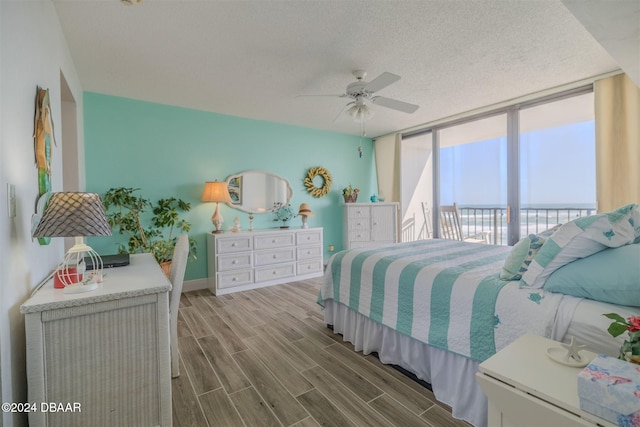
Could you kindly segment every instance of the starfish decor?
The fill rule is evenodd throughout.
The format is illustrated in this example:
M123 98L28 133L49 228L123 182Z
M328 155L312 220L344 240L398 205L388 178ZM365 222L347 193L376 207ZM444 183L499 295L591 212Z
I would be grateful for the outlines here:
M579 345L575 339L575 337L571 337L570 344L561 343L561 346L567 350L567 354L563 357L565 361L570 361L572 360L578 362L582 362L582 358L579 353L579 351L587 347L586 345Z

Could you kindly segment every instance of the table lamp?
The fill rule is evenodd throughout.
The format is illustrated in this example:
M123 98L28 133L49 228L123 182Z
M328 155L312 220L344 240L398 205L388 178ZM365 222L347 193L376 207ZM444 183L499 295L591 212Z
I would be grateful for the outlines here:
M219 211L219 202L232 203L227 184L226 182L221 182L217 181L211 182L206 182L201 201L204 202L215 202L216 206L215 211L212 217L212 222L216 229L215 229L214 233L219 233L223 232L222 228L223 218Z
M75 244L65 254L62 264L58 267L54 277L54 284L58 281L62 283L65 293L74 293L92 291L98 287L98 283L102 282L102 271L103 265L100 256L89 246L84 243L84 236L107 236L112 234L108 223L100 196L96 193L74 192L58 192L52 193L44 213L33 233L33 237L75 237ZM94 268L91 273L85 277L84 255L90 257Z

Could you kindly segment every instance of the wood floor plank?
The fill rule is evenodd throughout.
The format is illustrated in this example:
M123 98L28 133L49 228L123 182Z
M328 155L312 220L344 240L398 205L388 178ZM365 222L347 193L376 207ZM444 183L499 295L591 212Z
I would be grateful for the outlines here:
M291 366L293 366L298 371L302 371L318 365L314 361L304 354L301 350L294 346L273 328L270 326L265 325L255 326L254 328L261 336L266 337L270 345L274 347L279 352L280 356L285 358Z
M420 427L429 426L429 424L422 418L405 409L399 402L390 397L386 393L369 403L372 407L382 414L391 422L398 426L415 427Z
M339 381L365 402L368 402L376 397L381 395L383 392L365 379L360 375L349 368L340 361L312 343L311 341L305 339L292 343L296 346Z
M180 361L180 370L183 374L178 377L171 380L172 403L172 418L174 427L193 427L206 426L206 421L198 400L188 375L185 374L185 368L184 363Z
M434 405L434 402L428 398L430 392L425 387L420 393L400 382L393 376L364 361L361 354L339 345L336 345L325 348L325 351L337 358L350 368L361 375L374 385L383 390L392 397L402 403L407 409L411 410L414 414L419 415Z
M454 419L449 411L440 406L436 405L424 413L422 414L421 418L425 419L428 423L430 425L434 427L468 427L471 425L462 420Z
M415 412L426 404L419 396L435 401L432 393L396 370L379 362L377 358L355 352L352 345L326 327L323 314L315 303L323 278L319 278L218 296L206 289L182 294L178 317L181 376L172 380L173 425L177 427L188 426L207 427L251 427L258 425L293 427L307 427L348 422L361 426L379 426L382 419L392 418L386 425L393 427L420 425L468 427L463 421L453 419L447 406L439 402L420 414L417 425ZM296 371L313 387L294 397L282 376ZM239 319L256 334L243 339L238 335L247 335L230 326ZM201 336L207 328L211 333L196 339L193 335L192 326ZM276 361L267 369L265 355ZM222 422L217 421L220 412L226 413ZM229 409L231 404L242 422ZM253 350L262 352L262 360ZM213 390L201 391L216 386Z
M251 337L256 335L256 331L249 326L238 314L238 310L234 308L225 307L216 311L220 317L236 334L240 339L244 338Z
M354 422L357 426L364 427L388 427L389 423L387 419L365 403L359 399L348 389L337 381L335 381L331 375L322 368L318 366L302 372L302 373L311 383L319 391Z
M269 368L272 372L293 396L297 396L313 388L313 387L297 370L293 369L286 359L281 356L278 351L269 345L269 343L259 336L243 339L262 363Z
M297 399L318 422L322 426L340 427L343 426L355 426L355 424L326 398L318 391L314 389L297 397Z
M297 329L288 323L282 321L277 315L273 315L269 313L263 313L266 319L268 319L268 324L289 341L296 341L304 338L304 335Z
M248 348L237 335L229 326L226 322L224 322L217 314L205 317L205 322L207 322L224 347L231 353L245 350Z
M182 315L182 309L179 309L178 313L177 324L177 336L179 337L188 336L192 335L191 329L190 329L183 316Z
M305 410L291 395L271 372L260 362L251 350L233 353L233 357L243 370L245 374L256 390L281 422L287 426L306 418L308 414Z
M192 292L188 292L186 295L192 306L198 309L200 313L200 315L204 317L209 315L216 314L212 306L206 302L206 298L198 291L194 291Z
M313 417L309 416L309 417L292 425L292 426L289 427L319 427L319 425L315 420Z
M288 313L282 312L275 316L280 319L280 321L288 324L292 326L300 332L302 336L312 341L320 347L327 346L335 343L335 341L316 328L311 327L305 323L300 319L295 317Z
M230 427L237 426L239 427L244 425L242 420L230 398L226 392L222 389L218 389L198 396L204 415L210 426L226 426Z
M196 394L198 395L221 387L221 384L199 345L193 336L186 336L178 339L179 352L192 383Z
M200 338L198 342L217 375L224 388L227 393L232 393L251 386L251 384L235 361L222 345L216 336L211 336Z
M189 327L193 336L197 338L210 335L213 333L209 326L205 322L198 309L194 306L190 307L186 307L180 311L183 317L183 318Z
M251 387L237 392L230 395L230 397L245 423L249 427L257 426L272 427L281 427L280 423L273 413L268 407L268 403L262 399L252 386Z

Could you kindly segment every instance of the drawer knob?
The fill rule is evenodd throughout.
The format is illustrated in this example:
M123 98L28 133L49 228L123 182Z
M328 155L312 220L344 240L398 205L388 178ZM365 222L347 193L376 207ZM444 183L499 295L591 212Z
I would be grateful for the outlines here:
M237 260L233 259L235 260L232 260L232 264L237 264Z
M313 251L309 250L307 252L308 255L312 254L312 252Z
M275 253L273 256L273 259L277 259L277 255Z
M276 243L277 242L275 238L274 240L273 238L272 243Z
M231 244L232 247L236 247L237 246L237 242L236 244L235 242Z
M237 277L233 277L232 280L232 281L236 282L234 281L237 281Z
M278 272L274 270L272 273L274 275L278 274L276 273Z

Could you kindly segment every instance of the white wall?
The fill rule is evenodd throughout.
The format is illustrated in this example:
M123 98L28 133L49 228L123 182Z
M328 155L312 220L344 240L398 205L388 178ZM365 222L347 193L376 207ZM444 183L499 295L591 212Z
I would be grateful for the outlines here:
M54 238L49 246L41 246L30 238L30 223L38 193L37 171L35 167L33 139L36 86L49 88L56 136L59 145L52 150L52 182L54 191L62 191L61 149L64 142L61 137L61 72L77 104L78 145L83 147L82 112L82 89L77 75L53 5L49 0L1 0L0 5L0 253L0 362L2 402L25 402L26 395L24 318L18 309L36 285L47 276L63 255L63 241ZM16 217L10 219L7 214L7 183L15 184L16 204ZM26 416L3 413L3 426L22 426L27 424Z

